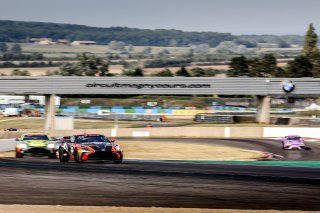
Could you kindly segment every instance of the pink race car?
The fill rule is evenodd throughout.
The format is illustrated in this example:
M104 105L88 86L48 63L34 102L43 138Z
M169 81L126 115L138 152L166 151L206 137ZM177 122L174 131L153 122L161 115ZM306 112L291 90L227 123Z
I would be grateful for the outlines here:
M294 135L287 135L289 136L285 136L282 140L282 148L286 150L290 150L295 149L299 150L304 149L309 149L311 148L306 147L305 142L301 137L302 136Z

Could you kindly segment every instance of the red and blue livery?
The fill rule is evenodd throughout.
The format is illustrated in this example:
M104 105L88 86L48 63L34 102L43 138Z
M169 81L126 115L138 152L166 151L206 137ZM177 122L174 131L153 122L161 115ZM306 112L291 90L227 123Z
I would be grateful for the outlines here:
M114 144L115 140L111 139L109 140L106 136L99 134L84 134L80 135L76 135L70 136L70 140L66 140L60 145L58 155L60 162L68 162L69 160L73 160L76 162L82 162L90 160L107 160L112 161L115 163L122 163L123 159L123 152L121 148L118 144Z

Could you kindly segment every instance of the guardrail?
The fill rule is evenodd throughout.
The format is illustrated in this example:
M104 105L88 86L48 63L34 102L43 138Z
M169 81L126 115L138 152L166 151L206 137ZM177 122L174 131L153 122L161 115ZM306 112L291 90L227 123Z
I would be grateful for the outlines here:
M47 133L51 136L66 136L75 134L92 133L96 133L103 134L109 137L179 137L208 138L277 138L282 137L286 135L301 135L302 137L315 138L320 138L320 128L312 128L304 127L300 128L290 127L162 127L158 128L130 128L108 129L87 129L65 130L54 130ZM18 138L21 134L29 132L45 132L42 130L23 130L16 132L0 131L0 138Z

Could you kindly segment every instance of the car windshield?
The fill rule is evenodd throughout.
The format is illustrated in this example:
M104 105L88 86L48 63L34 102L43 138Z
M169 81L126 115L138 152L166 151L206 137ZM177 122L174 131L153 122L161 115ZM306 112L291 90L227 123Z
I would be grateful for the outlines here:
M300 137L288 137L287 140L300 140Z
M23 140L49 140L48 136L46 135L27 135L23 137Z
M106 137L102 136L79 136L77 142L80 143L95 142L105 142L110 143L110 142Z

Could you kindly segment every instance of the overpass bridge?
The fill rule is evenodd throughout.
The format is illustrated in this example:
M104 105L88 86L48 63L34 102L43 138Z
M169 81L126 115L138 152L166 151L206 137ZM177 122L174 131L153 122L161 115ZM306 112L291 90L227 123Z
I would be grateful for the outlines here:
M46 122L45 129L54 129L54 119L56 110L55 105L55 96L60 95L75 94L79 95L84 94L128 94L179 95L181 94L190 95L248 95L257 96L257 109L256 120L260 123L269 123L269 117L270 103L272 97L291 97L298 96L315 97L320 96L320 78L222 78L200 77L73 77L51 76L30 77L16 76L5 76L0 78L0 94L21 95L46 95Z

